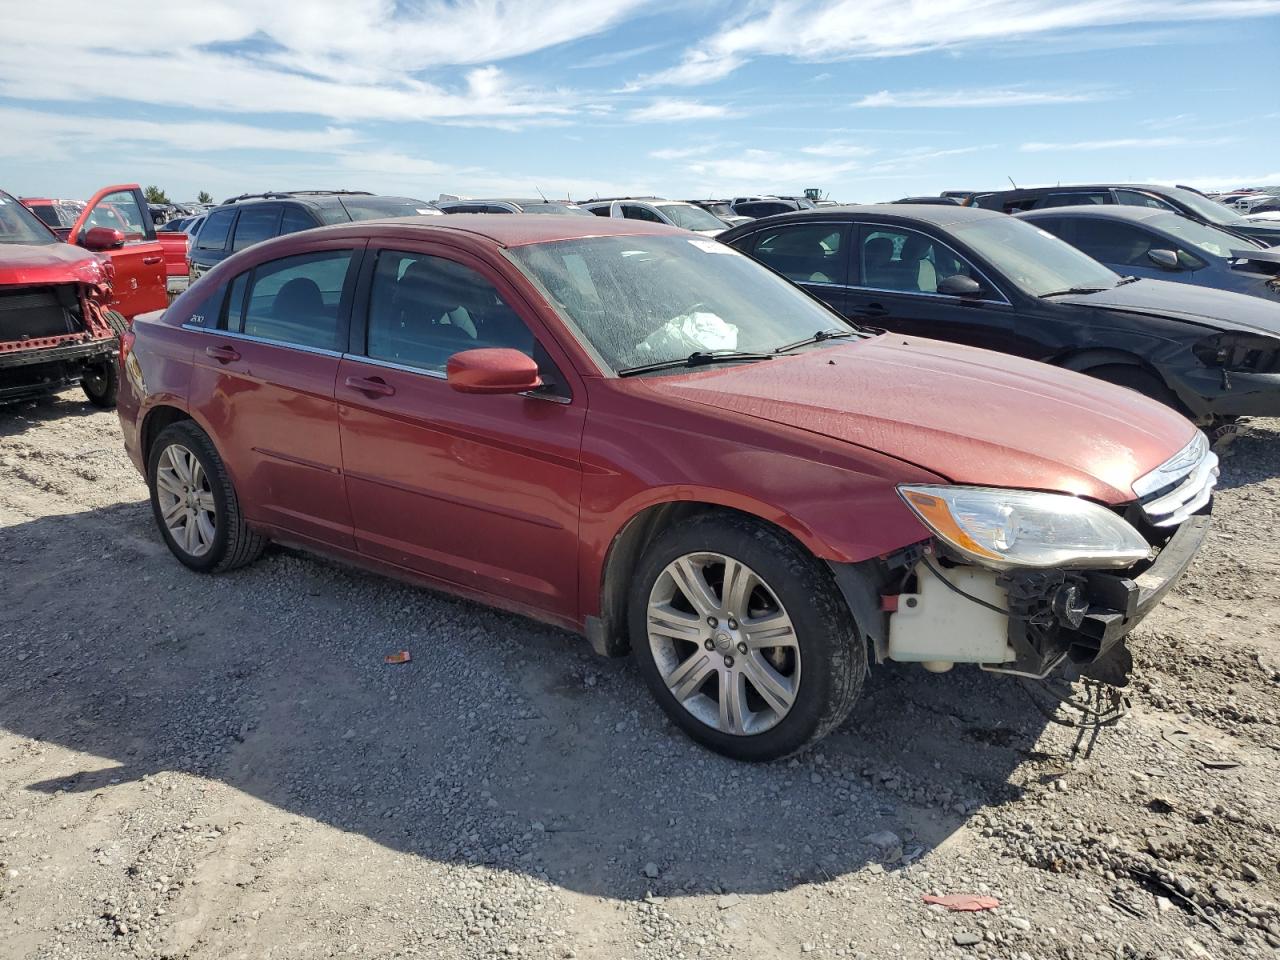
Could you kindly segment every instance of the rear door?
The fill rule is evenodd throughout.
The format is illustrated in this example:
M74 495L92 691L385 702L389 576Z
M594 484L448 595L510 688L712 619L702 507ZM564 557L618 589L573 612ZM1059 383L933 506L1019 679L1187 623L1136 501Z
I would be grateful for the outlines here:
M147 311L163 309L168 303L165 262L163 248L157 239L148 208L140 188L136 184L111 186L98 191L88 203L71 229L67 239L68 243L77 244L89 229L100 226L120 230L125 238L124 246L108 252L115 274L111 307L128 318Z
M848 281L850 223L820 221L808 223L790 223L749 234L747 245L734 244L740 249L786 277L843 315L846 307L846 287Z
M279 235L283 209L280 203L255 203L244 206L236 223L232 239L231 249L233 253Z

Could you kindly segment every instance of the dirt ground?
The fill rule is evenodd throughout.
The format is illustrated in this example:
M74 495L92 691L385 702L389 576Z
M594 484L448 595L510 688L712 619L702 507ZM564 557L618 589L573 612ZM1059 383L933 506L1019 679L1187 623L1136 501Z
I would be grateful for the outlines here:
M816 751L784 764L742 766L695 748L665 721L628 661L602 661L568 634L296 553L274 549L255 566L217 578L190 573L169 556L152 524L144 486L123 454L115 413L95 411L73 393L0 411L0 959L117 957L274 958L364 957L701 958L1225 958L1274 956L1280 946L1280 733L1280 421L1254 421L1226 460L1211 542L1174 595L1138 630L1132 712L1118 725L1091 732L1050 724L1017 681L962 668L940 677L905 668L876 669L851 720ZM997 911L953 914L921 901L927 893L978 893L999 898ZM403 649L413 661L389 666L383 656Z

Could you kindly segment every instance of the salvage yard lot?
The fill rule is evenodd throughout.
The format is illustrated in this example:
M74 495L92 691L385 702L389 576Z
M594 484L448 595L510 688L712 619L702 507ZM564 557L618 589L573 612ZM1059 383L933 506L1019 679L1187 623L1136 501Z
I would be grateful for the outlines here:
M1017 682L962 668L937 678L903 666L877 668L851 719L816 750L786 764L740 765L695 747L661 717L629 661L597 660L583 641L553 629L282 549L237 574L206 578L179 566L158 538L143 486L122 450L117 418L67 393L0 413L0 957L569 957L1166 958L1272 956L1280 945L1280 615L1280 421L1253 421L1225 461L1212 539L1181 585L1135 634L1134 711L1118 726L1091 733L1048 724ZM920 902L927 892L992 894L1003 904L995 913L945 914ZM388 666L383 657L403 649L412 662Z

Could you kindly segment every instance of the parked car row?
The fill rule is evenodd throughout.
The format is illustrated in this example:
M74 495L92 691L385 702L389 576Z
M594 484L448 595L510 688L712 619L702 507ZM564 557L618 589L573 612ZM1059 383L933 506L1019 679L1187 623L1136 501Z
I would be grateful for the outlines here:
M937 672L965 662L995 673L1041 678L1060 671L1123 686L1133 666L1124 639L1188 567L1207 533L1218 468L1212 442L1229 437L1239 416L1280 414L1280 309L1267 247L1143 187L1137 205L1112 184L1086 205L958 191L957 202L835 206L794 197L691 202L628 196L579 203L515 198L418 200L339 191L239 195L211 210L193 238L190 287L165 310L134 311L118 322L119 413L129 454L148 484L157 528L178 561L211 574L253 562L269 539L297 545L576 630L604 655L632 654L661 708L695 740L732 757L756 761L788 755L822 737L849 715L870 662L917 662ZM142 204L142 233L55 237L23 210L53 247L101 247L117 258L155 236ZM784 209L729 227L703 204L726 202L734 213L777 200ZM101 221L125 202L113 188L83 215ZM85 279L75 288L84 303L113 296ZM106 277L113 261L86 253Z

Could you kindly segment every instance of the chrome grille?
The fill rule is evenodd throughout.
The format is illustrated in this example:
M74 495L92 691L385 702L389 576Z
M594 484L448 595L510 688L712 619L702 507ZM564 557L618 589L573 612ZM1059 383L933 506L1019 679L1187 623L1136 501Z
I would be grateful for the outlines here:
M1195 438L1176 454L1163 464L1134 482L1133 487L1145 516L1154 525L1160 527L1176 526L1201 509L1210 499L1219 475L1218 457L1210 449L1207 437L1198 431Z

